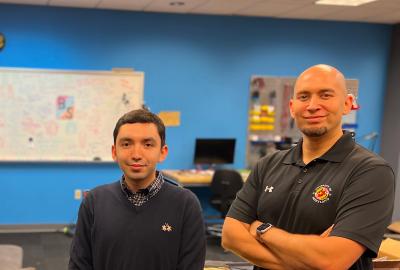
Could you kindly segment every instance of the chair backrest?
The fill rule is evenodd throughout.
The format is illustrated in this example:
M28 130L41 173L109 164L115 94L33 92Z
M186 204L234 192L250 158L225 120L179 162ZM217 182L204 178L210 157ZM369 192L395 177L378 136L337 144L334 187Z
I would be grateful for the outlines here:
M212 195L210 201L211 205L221 212L224 217L229 209L230 205L235 198L238 191L242 188L243 184L243 180L240 174L236 170L223 169L219 170L215 170L210 187Z
M218 195L222 197L235 197L237 192L242 188L243 184L243 180L239 172L236 171L236 170L222 169L214 172L210 187L213 195Z
M4 244L0 245L0 270L2 270L21 269L23 260L23 251L21 247L16 245L2 245Z

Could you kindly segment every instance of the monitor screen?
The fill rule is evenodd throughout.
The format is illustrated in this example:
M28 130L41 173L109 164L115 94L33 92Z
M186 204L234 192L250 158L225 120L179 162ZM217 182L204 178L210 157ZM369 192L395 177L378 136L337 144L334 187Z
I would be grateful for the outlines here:
M235 146L236 139L203 139L197 138L195 146L194 163L197 164L230 164L234 162L234 158Z

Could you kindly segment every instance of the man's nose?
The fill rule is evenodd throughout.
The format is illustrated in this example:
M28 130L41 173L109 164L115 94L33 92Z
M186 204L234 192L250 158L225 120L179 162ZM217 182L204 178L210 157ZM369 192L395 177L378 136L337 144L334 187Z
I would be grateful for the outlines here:
M142 150L140 145L134 145L131 149L130 153L130 157L135 160L141 159L142 157Z
M313 97L312 95L307 106L307 110L314 111L319 109L320 107L320 101L318 97L313 95Z

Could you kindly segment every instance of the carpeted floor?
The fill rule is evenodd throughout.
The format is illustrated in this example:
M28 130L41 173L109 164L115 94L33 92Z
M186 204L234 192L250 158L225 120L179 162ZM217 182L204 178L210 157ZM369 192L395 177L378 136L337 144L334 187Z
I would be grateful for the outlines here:
M38 270L66 270L67 268L69 257L69 249L72 238L62 233L0 233L0 244L13 244L21 246L24 252L23 261L23 267L34 267ZM206 258L207 260L230 261L240 261L242 260L233 254L226 252L221 248L219 239L215 238L209 238L207 242L207 249Z

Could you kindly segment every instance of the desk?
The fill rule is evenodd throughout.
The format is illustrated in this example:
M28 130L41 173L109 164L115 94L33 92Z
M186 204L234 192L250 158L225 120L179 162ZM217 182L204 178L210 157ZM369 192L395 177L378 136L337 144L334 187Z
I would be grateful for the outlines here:
M212 180L213 175L215 170L163 170L162 172L164 176L165 176L180 183L184 186L192 187L199 186L209 186ZM246 180L251 170L239 170L239 174L240 173L244 181Z

